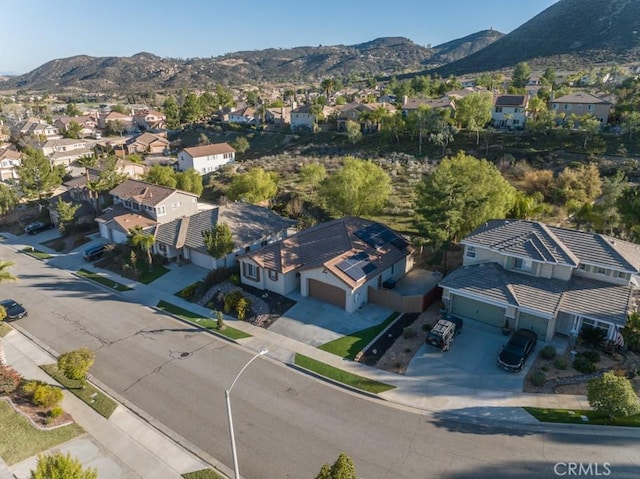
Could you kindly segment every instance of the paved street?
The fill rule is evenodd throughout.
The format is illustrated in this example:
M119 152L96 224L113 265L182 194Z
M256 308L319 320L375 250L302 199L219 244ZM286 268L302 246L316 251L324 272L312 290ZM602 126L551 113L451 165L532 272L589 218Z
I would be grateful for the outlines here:
M530 425L492 426L479 419L476 424L455 421L447 412L428 413L391 405L377 399L370 399L315 380L270 359L259 359L246 371L233 390L232 401L241 474L248 478L314 478L323 463L332 461L344 450L354 459L359 476L369 478L470 477L519 478L553 477L553 464L559 461L609 462L613 477L636 477L640 466L640 453L637 448L639 433L622 430L617 435L598 435L592 427L574 428ZM0 257L17 262L14 269L21 281L2 285L2 296L17 298L29 309L30 315L16 325L60 353L85 345L95 350L98 358L91 374L127 403L132 403L228 466L231 462L223 391L252 354L244 348L225 341L135 303L123 301L122 297L0 245Z

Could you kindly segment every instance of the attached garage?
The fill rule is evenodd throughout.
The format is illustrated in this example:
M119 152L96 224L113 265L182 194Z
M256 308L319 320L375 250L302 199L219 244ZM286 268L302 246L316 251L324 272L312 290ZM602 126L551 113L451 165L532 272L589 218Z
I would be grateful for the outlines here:
M209 255L205 253L202 253L189 249L189 258L193 264L207 269L214 269L214 259Z
M128 241L127 234L120 231L114 230L116 229L111 229L111 238L109 239L115 243L125 243Z
M456 316L476 320L489 325L500 327L504 326L505 316L505 308L500 307L457 295L453 295L452 300L451 313Z
M535 332L540 340L544 340L546 336L547 332L548 324L548 320L544 318L537 316L528 313L520 312L518 321L517 326L518 329L529 329Z
M338 287L324 283L314 279L308 279L308 292L309 296L313 297L337 306L344 309L346 306L346 291Z

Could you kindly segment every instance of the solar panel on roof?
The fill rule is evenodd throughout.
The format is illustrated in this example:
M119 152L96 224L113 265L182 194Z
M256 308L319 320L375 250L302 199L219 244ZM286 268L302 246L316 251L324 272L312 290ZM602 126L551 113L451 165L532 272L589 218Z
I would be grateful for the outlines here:
M376 266L368 260L369 256L363 251L343 260L335 266L355 281L358 281L363 278L376 269Z
M376 249L379 249L393 241L397 236L395 233L378 223L373 223L355 232L354 234L370 246Z

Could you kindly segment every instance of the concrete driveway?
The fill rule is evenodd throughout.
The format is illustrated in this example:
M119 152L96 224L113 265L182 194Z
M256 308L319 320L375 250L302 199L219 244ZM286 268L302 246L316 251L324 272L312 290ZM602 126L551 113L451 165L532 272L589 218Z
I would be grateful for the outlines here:
M384 321L394 311L372 304L367 304L353 313L348 313L343 309L337 306L329 304L311 297L302 297L298 292L287 296L298 302L271 325L269 331L288 337L313 346L317 346L339 338L354 332L374 326Z
M469 320L465 320L463 332L456 336L449 351L443 353L437 348L425 344L418 351L407 369L406 376L458 387L521 392L524 379L536 356L544 344L539 342L533 354L527 359L524 369L517 373L509 373L497 367L496 360L504 344L508 343L508 337L504 336L500 329Z

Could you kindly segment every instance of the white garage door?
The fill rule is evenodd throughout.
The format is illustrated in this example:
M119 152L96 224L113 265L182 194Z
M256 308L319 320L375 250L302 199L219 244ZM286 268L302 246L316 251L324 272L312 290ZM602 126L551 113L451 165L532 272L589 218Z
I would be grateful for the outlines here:
M125 243L128 241L127 234L122 232L111 229L111 240L116 243Z
M201 253L190 249L190 258L192 263L198 266L208 269L213 269L215 265L215 260L209 255L205 253Z

